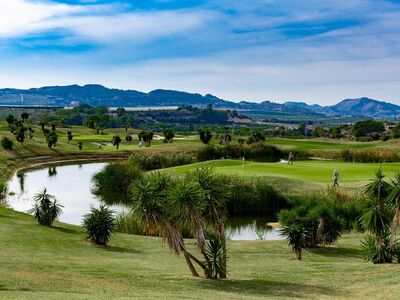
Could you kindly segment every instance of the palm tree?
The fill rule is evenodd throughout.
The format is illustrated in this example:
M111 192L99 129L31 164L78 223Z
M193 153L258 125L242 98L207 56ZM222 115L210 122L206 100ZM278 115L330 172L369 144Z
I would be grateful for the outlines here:
M198 183L187 178L180 180L174 184L169 193L169 206L173 222L177 224L180 227L188 226L191 228L196 239L196 244L206 260L206 266L210 263L207 255L205 251L205 245L206 241L205 236L205 222L203 216L206 207L204 191ZM210 278L211 276L209 269L205 268L205 274L206 278Z
M177 229L175 224L171 220L170 208L168 204L168 191L170 188L171 179L165 173L155 172L145 177L137 179L133 182L131 187L132 203L131 215L142 224L145 232L158 235L164 239L171 251L178 255L183 252L186 261L193 276L199 276L192 262L193 261L204 269L206 268L202 262L195 257L187 250L181 234Z
M362 227L370 233L373 237L375 244L373 248L369 238L363 243L363 247L366 251L368 246L372 251L376 251L378 253L384 253L387 246L385 241L387 240L391 223L391 213L388 201L388 197L391 190L390 184L385 181L382 170L378 170L375 174L375 179L365 187L364 191L368 198L366 204L364 213L361 215L360 220ZM374 257L380 259L372 261L375 263L383 263L387 262L387 255L371 255L367 254L367 260Z
M393 213L393 218L391 226L391 243L392 247L395 242L396 236L396 234L400 228L400 172L397 172L394 178L391 182L391 190L389 196L389 200L391 204L393 207L394 212Z
M58 203L54 196L47 193L47 189L45 187L42 192L37 193L34 197L35 203L33 208L29 211L39 223L39 224L44 225L50 226L58 217L62 212L62 208L63 206Z
M307 231L303 225L297 224L293 223L293 224L285 226L281 229L281 235L285 236L289 244L292 248L295 253L298 260L302 260L302 249L306 249Z
M229 193L223 178L215 174L215 169L208 167L200 167L202 168L197 168L188 173L188 178L189 178L195 181L200 185L204 192L205 200L205 208L203 212L203 216L206 222L214 226L214 234L222 245L222 251L223 261L222 259L223 268L220 268L220 278L226 278L227 268L227 251L224 226L227 216L226 204Z

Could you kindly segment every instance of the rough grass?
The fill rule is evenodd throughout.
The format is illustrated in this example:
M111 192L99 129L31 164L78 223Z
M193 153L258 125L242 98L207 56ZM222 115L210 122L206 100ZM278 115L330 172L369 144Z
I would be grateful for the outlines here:
M297 261L294 255L284 241L229 241L229 280L213 281L202 279L192 279L182 257L176 257L167 250L157 238L117 234L111 241L111 247L97 247L83 240L84 234L81 228L58 223L52 228L36 225L31 217L26 215L2 208L0 212L0 247L2 255L0 261L0 298L17 299L112 299L118 298L159 299L252 299L279 298L311 298L315 299L334 298L368 298L397 299L400 286L398 278L400 264L376 265L363 262L359 244L361 236L353 234L346 234L337 245L306 252L303 261Z

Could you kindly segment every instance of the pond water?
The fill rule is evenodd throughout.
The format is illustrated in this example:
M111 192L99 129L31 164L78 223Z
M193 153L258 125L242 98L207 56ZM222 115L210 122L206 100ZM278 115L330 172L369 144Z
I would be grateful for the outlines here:
M23 174L15 174L9 183L9 194L7 198L8 204L16 211L26 212L33 207L33 198L35 194L46 188L49 193L55 196L58 201L64 206L59 221L70 224L81 225L82 219L85 214L89 213L91 206L99 206L103 201L91 192L91 179L93 175L104 167L107 163L88 163L88 164L53 166L42 169L29 171ZM277 229L267 226L266 220L255 218L234 218L229 220L226 226L226 232L230 240L277 240L282 239ZM112 209L118 212L126 209L122 206L112 206Z

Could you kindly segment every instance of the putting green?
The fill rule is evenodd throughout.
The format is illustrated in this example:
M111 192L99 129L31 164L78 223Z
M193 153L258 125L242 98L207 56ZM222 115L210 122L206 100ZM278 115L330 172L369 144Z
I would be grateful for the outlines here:
M340 182L343 184L348 184L353 187L358 185L354 183L365 183L374 177L374 172L380 168L384 171L388 178L392 178L396 172L400 172L400 163L373 163L369 164L365 163L352 163L328 161L296 161L293 166L282 162L276 163L243 162L236 160L216 160L171 168L167 170L172 174L177 175L181 175L198 166L207 166L214 167L219 174L231 175L243 177L259 176L285 178L289 179L305 181L309 183L324 184L328 184L332 182L332 173L336 168L340 175Z

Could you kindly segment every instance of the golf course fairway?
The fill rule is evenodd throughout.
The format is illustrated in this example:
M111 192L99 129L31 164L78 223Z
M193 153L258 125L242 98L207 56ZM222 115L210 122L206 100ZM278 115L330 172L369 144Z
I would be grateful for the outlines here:
M293 165L289 165L285 162L270 163L250 162L245 162L238 160L215 160L166 169L173 175L182 175L194 168L204 166L213 167L218 173L231 176L248 177L252 176L265 177L269 177L277 179L286 179L298 181L302 181L307 185L314 185L321 187L332 183L332 174L335 168L340 173L340 185L346 188L354 188L363 186L373 177L375 171L381 168L388 179L393 177L396 172L400 172L400 163L353 163L329 161L319 161L315 160L303 161L296 161Z

